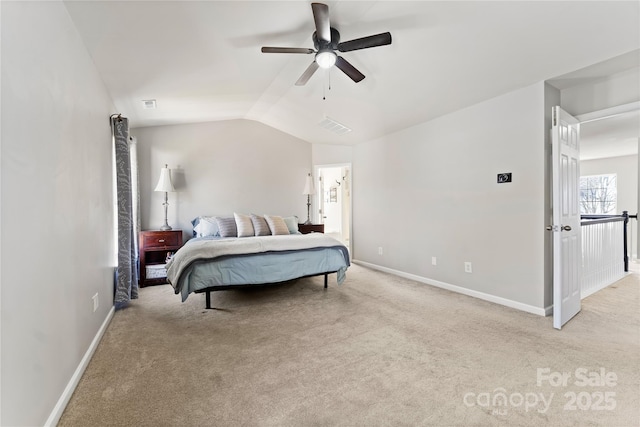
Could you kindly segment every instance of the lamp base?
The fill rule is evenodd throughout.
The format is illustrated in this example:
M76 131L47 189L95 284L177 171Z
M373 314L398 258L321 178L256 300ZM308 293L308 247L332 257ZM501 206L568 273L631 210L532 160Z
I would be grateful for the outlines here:
M165 191L164 201L163 205L164 209L164 225L160 227L161 232L162 231L168 231L173 229L168 225L168 218L167 214L168 208L168 192Z
M310 219L310 208L311 204L310 200L310 196L311 195L307 194L307 220L302 224L307 225L313 224L312 223Z

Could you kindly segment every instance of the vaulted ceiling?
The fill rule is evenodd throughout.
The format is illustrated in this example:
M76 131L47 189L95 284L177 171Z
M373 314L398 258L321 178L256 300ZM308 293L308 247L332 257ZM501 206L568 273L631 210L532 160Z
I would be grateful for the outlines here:
M313 59L313 55L263 54L261 46L313 47L311 36L315 28L309 1L66 1L66 6L120 112L129 117L133 127L245 118L259 121L312 143L353 144L367 141L534 83L543 81L640 48L640 3L633 1L504 2L412 1L328 1L331 25L339 30L343 41L387 31L392 32L392 45L341 54L367 77L356 84L338 70L318 71L304 87L293 85ZM327 116L353 130L341 136L317 126ZM141 100L157 99L157 110L144 109Z

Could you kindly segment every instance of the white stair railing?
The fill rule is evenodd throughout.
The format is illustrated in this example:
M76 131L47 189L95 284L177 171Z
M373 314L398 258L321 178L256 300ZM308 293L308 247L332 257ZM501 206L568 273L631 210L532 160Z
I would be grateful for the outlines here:
M625 264L624 235L625 217L620 217L582 220L582 272L581 289L582 299L604 288L625 276Z

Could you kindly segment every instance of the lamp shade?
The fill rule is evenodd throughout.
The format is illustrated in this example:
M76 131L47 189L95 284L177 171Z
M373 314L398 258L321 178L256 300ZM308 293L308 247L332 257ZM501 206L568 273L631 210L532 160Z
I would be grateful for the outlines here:
M175 190L171 181L170 171L166 164L165 167L161 169L161 174L157 185L154 191L167 192L174 192Z
M326 69L330 68L336 63L337 55L333 51L329 50L323 50L316 54L315 59L320 68Z
M302 194L305 195L310 195L315 194L313 179L310 172L306 178L305 186Z

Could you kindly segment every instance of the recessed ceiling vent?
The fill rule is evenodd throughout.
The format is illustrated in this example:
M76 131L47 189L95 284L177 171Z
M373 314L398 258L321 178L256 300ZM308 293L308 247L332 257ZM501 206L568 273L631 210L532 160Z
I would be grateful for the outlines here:
M325 129L335 133L339 135L342 135L352 131L353 130L336 121L328 117L324 117L326 118L320 122L319 126Z
M154 99L150 99L152 100L144 100L142 101L144 110L145 109L156 109L156 100Z

